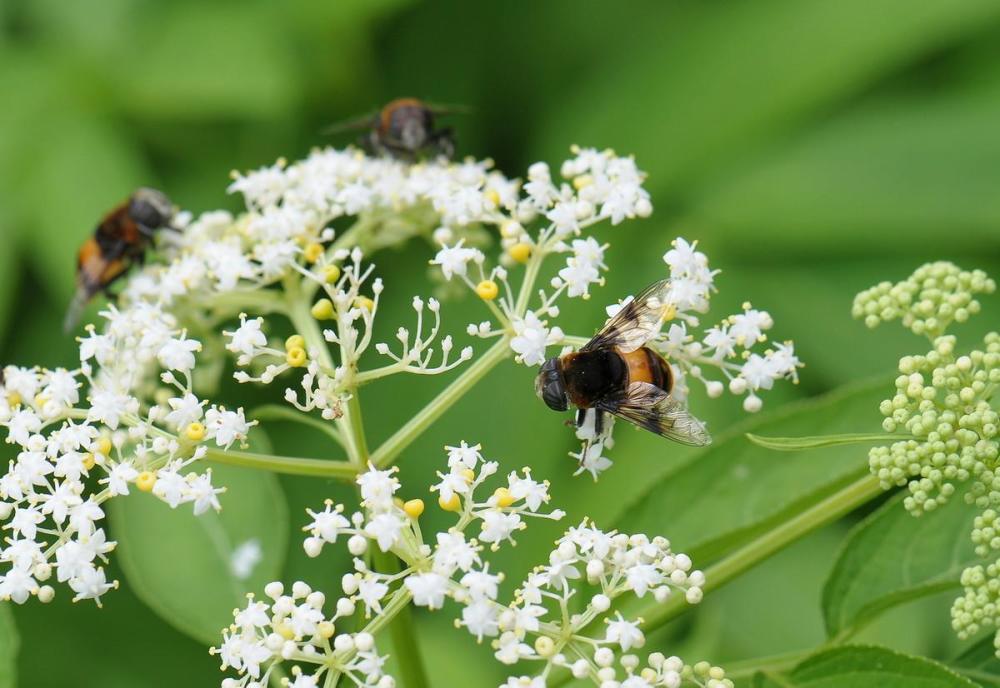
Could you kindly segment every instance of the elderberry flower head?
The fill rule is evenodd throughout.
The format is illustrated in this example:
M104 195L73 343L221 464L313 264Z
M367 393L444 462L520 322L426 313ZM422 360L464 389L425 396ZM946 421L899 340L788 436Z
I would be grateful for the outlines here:
M325 597L297 582L290 599L279 582L265 588L273 604L253 602L235 613L235 624L225 631L219 652L225 668L235 669L240 677L225 679L224 688L255 686L280 667L296 676L347 675L363 685L390 685L378 657L367 657L366 667L376 670L362 677L357 670L362 645L371 650L371 636L407 603L438 610L450 605L457 608L456 628L464 628L480 642L489 639L497 660L510 666L526 660L545 663L537 677L510 677L506 686L543 685L555 666L604 686L680 686L686 679L697 685L732 688L721 669L702 663L692 667L658 653L650 654L643 668L633 651L646 643L640 620L627 619L613 608L622 595L650 596L661 602L678 593L693 605L701 601L705 579L685 554L674 552L665 538L602 531L586 520L557 540L546 564L536 567L520 585L509 603L499 602L504 573L492 567L485 554L513 540L531 518L561 519L562 511L544 509L550 499L548 482L536 480L528 469L510 472L491 493L485 483L496 482L500 464L484 458L479 445L462 444L447 448L447 466L430 490L437 493L439 508L455 514L455 525L430 537L418 525L425 506L421 499L400 500L396 495L404 490L394 468L381 470L371 467L357 478L362 508L348 515L344 506L327 501L321 511L310 510L304 547L308 556L319 556L325 546L344 540L354 558L354 571L343 576L332 616L320 613ZM370 566L363 557L373 547L402 561L400 571L382 572ZM339 619L356 618L363 628L358 635L336 635ZM570 599L587 594L589 600L570 615Z

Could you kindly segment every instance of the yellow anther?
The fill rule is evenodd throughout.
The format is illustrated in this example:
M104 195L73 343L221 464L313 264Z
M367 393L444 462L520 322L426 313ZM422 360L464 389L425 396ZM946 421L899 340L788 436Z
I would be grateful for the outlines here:
M413 499L405 502L403 506L404 512L411 518L417 518L424 512L425 506L423 500L419 499Z
M371 312L374 308L374 301L366 296L358 296L354 303L355 307L362 308Z
M192 422L185 428L185 436L190 440L194 442L199 442L204 439L206 430L204 425L199 422Z
M96 462L93 454L88 452L83 455L82 463L85 470L90 471L94 467Z
M485 192L484 196L492 205L496 207L500 205L501 200L498 192L494 189L490 189Z
M318 320L328 320L333 318L335 313L333 303L328 299L324 298L316 302L311 309L311 313L314 318Z
M317 624L317 633L321 638L328 639L335 635L335 625L328 621L324 621Z
M461 474L468 483L472 483L475 479L475 475L474 471L468 468L466 468L461 470Z
M500 487L495 490L494 495L497 505L501 507L507 507L511 505L516 501L514 497L506 487Z
M284 623L278 623L273 627L276 632L286 640L292 640L295 636L293 629L288 625Z
M668 303L663 306L662 313L662 321L667 322L673 320L676 316L677 311L676 306L672 303Z
M295 334L287 338L285 342L285 346L286 352L294 348L305 348L305 340L301 335Z
M16 392L12 392L7 395L8 404L12 407L20 406L22 402L22 398L20 394Z
M440 508L446 511L457 511L461 508L461 504L459 496L453 493L450 499L447 500L442 497L439 497L438 502Z
M482 280L475 288L476 294L482 299L488 301L492 301L498 296L499 290L497 283L492 280Z
M529 244L521 242L513 245L508 250L508 254L516 261L520 263L526 263L531 255L531 247Z
M339 279L341 274L340 268L337 265L331 264L323 267L322 272L323 279L325 283L330 284L336 283Z
M305 349L301 347L293 347L287 351L286 360L287 364L293 367L303 367L307 362L307 355Z
M156 484L156 477L154 473L149 471L144 471L139 473L135 482L138 489L144 492L151 492Z
M40 408L44 407L47 402L49 401L48 397L43 394L39 393L39 394L35 396L34 401L36 408Z
M110 438L106 436L101 436L96 443L96 451L105 456L110 456L113 446Z
M322 245L318 243L309 243L303 251L305 260L309 263L315 263L320 259L323 254L324 250Z
M582 175L574 178L572 184L576 190L580 190L594 183L592 176L588 175Z

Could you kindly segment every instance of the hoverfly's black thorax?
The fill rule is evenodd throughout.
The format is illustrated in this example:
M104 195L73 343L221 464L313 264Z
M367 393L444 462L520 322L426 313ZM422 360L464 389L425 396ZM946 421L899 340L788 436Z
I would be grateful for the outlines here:
M623 388L627 380L627 366L618 353L613 350L595 350L579 352L565 357L563 365L563 376L567 393L572 403L583 408L594 406L596 402Z
M541 367L535 382L536 394L552 409L556 411L566 411L570 405L563 379L560 360L556 358L552 358L545 361Z

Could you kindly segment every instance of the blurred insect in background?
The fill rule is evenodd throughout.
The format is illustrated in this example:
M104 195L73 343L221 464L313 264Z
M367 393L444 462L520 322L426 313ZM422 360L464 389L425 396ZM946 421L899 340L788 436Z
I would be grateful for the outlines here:
M64 329L67 333L75 327L83 310L92 298L101 291L109 294L108 289L115 281L124 275L135 261L142 265L145 259L145 253L157 231L166 228L172 229L170 223L177 209L163 192L148 188L139 188L126 201L109 212L96 227L92 236L85 241L78 251L76 280L77 289L67 311L64 322Z
M601 438L607 428L605 414L611 414L641 428L686 445L703 446L712 442L702 422L688 412L685 404L672 397L673 375L670 365L660 354L644 345L657 334L673 308L669 300L670 282L664 279L651 285L621 308L589 342L578 351L544 361L535 382L536 393L552 410L565 411L572 405L577 408L575 427L592 426L594 437Z
M422 155L441 156L451 159L455 148L454 133L451 127L435 129L435 116L453 114L467 111L461 107L432 105L415 98L399 98L388 103L379 112L330 126L322 133L331 134L353 130L368 129L359 139L359 145L370 153L389 156L408 161L414 161Z

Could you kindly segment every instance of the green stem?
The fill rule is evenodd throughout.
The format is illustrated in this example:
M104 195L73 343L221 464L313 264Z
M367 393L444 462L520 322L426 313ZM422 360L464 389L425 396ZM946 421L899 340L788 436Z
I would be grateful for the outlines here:
M864 504L882 493L879 480L866 471L864 475L837 492L814 504L706 569L704 592L708 593L724 585L745 571L755 566L793 542ZM683 596L675 595L662 604L654 604L640 610L638 615L644 619L643 625L646 632L656 629L682 613L688 606Z
M399 608L389 627L395 657L399 666L401 675L408 688L426 688L428 684L426 676L426 670L415 641L417 634L413 620L411 606L407 604ZM376 569L381 572L391 574L399 572L399 564L394 554L382 552L375 547L373 558Z
M353 464L342 461L330 461L326 460L280 456L210 448L206 453L204 459L219 464L237 466L293 475L301 475L332 478L353 481L357 472Z
M325 421L305 414L295 409L275 404L268 404L256 408L247 415L258 420L275 420L299 423L316 429L325 434L341 446L346 448L344 440L331 422Z
M363 425L360 403L356 388L352 393L347 403L342 420L348 431L346 434L351 460L359 472L366 470L369 459L369 452Z
M546 254L540 250L533 252L528 262L523 282L518 297L514 312L516 317L522 317L526 312L540 268Z
M372 453L371 459L376 467L383 468L394 463L400 453L462 397L481 379L501 361L510 356L509 340L505 337L498 341L459 375L453 382Z

